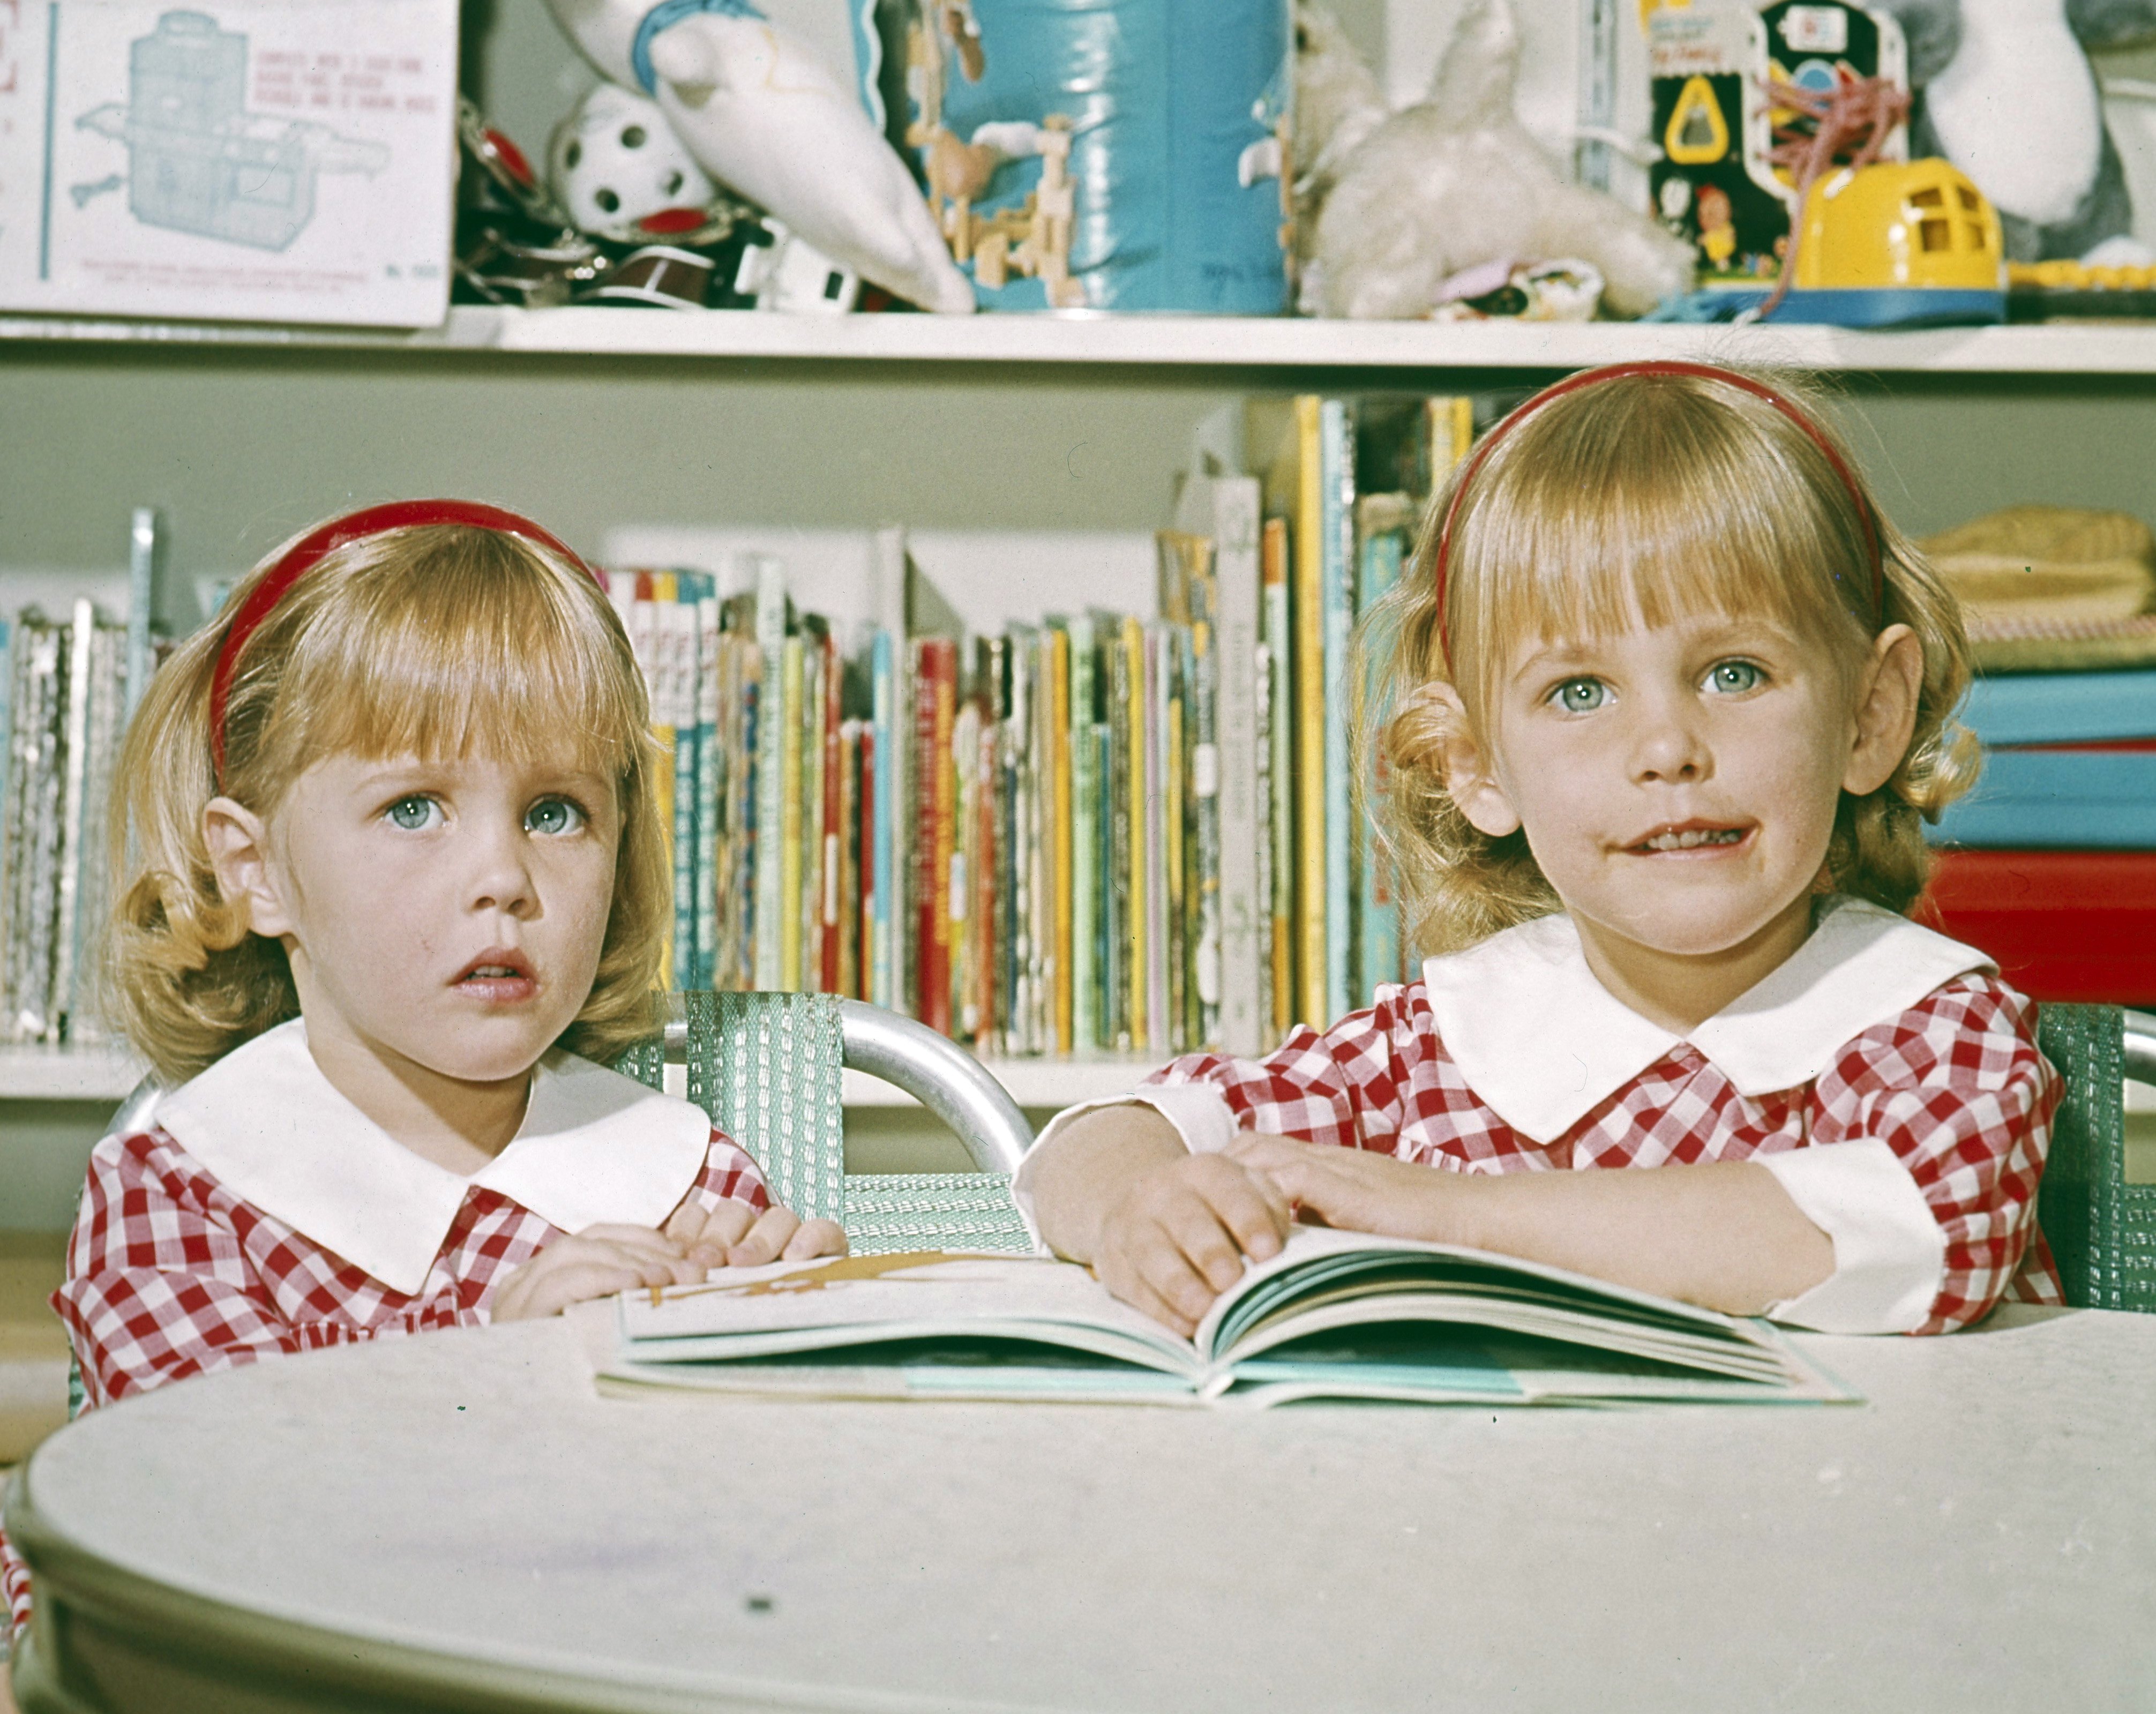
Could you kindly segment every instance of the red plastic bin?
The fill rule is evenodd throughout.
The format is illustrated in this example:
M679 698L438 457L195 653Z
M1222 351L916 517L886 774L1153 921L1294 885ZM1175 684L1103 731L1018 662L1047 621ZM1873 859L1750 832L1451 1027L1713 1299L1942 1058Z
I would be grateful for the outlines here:
M2156 1004L2156 852L1950 850L1941 854L1930 885L1915 913L1917 920L1990 954L2008 981L2039 1001L2105 1003L2144 1008Z

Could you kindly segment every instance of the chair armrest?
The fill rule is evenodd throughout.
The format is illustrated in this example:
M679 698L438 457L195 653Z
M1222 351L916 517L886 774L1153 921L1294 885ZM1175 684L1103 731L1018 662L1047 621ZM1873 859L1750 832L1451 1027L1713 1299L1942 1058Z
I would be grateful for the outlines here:
M1032 1128L1004 1087L968 1051L924 1024L860 1000L839 1001L844 1065L886 1080L912 1096L950 1126L982 1171L1013 1174L1034 1138Z
M2125 1080L2156 1087L2156 1014L2128 1009L2123 1014L2123 1059Z

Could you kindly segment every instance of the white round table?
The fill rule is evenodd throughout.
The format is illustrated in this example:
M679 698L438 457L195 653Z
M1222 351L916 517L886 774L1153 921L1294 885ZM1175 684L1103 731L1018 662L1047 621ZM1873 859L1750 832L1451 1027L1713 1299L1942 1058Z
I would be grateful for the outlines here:
M9 1527L33 1557L41 1605L15 1687L26 1711L305 1707L1297 1710L2075 1709L2156 1705L2156 1316L2009 1310L1981 1330L1942 1339L1805 1342L1869 1400L1861 1406L1589 1410L1300 1407L1265 1414L1137 1409L601 1399L561 1321L398 1339L262 1363L91 1414L39 1450L10 1501Z

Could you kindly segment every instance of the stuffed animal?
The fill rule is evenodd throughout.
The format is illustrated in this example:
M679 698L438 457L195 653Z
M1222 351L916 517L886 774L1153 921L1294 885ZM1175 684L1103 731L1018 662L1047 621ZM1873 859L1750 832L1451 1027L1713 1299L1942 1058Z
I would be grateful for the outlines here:
M894 294L934 311L968 314L975 308L971 286L956 267L909 170L871 125L855 96L798 38L763 17L747 0L548 0L556 19L588 59L613 82L652 95L691 157L712 177L759 204L817 251Z
M2096 265L2144 265L2156 256L2132 238L2133 211L2119 156L2107 128L2087 53L2156 38L2156 0L1873 0L1900 21L1908 42L1910 80L1917 95L1909 139L1911 156L1943 155L1966 172L1998 208L2009 260L2081 259Z
M1605 194L1565 182L1518 121L1512 105L1520 38L1509 0L1471 0L1460 17L1427 99L1382 118L1345 154L1327 155L1325 139L1297 143L1297 178L1332 177L1319 213L1305 282L1305 305L1332 316L1403 319L1429 315L1448 278L1478 264L1580 259L1604 277L1604 305L1620 316L1640 316L1691 284L1691 247ZM1368 100L1334 69L1340 122L1355 124Z

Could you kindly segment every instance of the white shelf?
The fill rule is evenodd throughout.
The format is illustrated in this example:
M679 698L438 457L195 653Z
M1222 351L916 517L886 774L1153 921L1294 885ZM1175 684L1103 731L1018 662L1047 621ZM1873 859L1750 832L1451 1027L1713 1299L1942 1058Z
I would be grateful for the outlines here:
M139 1082L146 1068L122 1046L0 1044L0 1099L80 1100L117 1102Z
M117 1046L0 1045L0 1100L62 1100L117 1102L133 1089L146 1069L131 1054ZM1085 1100L1127 1090L1165 1060L1160 1059L1064 1060L1045 1059L990 1060L983 1063L1022 1108L1060 1108ZM911 1098L891 1085L859 1072L845 1072L842 1100L850 1107L901 1107L913 1105Z
M1623 360L1707 357L1825 370L1953 373L2156 374L2156 323L2092 323L1871 332L1792 325L1743 328L1614 322L1587 324L1367 322L1281 318L1075 315L986 315L968 318L895 313L827 317L742 311L668 312L587 306L531 310L456 306L441 327L415 331L0 316L0 340L275 348L393 350L834 362L1089 365L1240 369L1565 369Z

